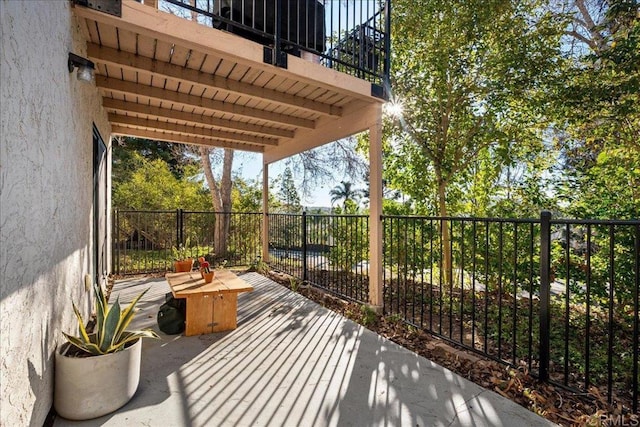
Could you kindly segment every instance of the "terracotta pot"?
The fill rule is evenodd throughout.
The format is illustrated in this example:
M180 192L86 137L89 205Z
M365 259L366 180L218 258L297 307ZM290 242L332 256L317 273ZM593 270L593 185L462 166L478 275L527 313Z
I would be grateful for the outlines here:
M211 283L213 279L215 274L214 271L212 271L208 273L204 272L201 272L203 278L206 284L207 283Z
M181 261L175 261L174 264L175 272L190 272L192 269L194 260L190 258L189 259Z

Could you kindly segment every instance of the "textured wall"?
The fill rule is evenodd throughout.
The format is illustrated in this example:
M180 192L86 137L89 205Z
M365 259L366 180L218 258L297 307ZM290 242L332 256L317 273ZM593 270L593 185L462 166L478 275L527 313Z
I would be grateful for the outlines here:
M77 301L85 313L89 311L91 295L83 289L83 276L92 270L92 121L108 144L110 131L95 85L78 81L67 69L67 58L69 50L84 56L86 44L68 1L33 0L25 1L0 1L1 48L0 53L1 129L0 142L0 425L12 426L31 425L41 426L52 404L54 348L62 341L61 330L76 331L71 301Z

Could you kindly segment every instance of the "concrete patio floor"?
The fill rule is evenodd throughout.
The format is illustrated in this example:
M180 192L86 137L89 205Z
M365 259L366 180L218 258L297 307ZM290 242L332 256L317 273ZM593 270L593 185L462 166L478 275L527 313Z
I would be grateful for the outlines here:
M495 393L485 389L301 296L256 273L246 273L241 277L254 286L255 291L240 295L238 303L238 328L232 331L194 337L161 335L162 340L144 340L140 387L131 401L117 412L82 423L56 418L54 426L398 426L533 426L553 424ZM128 302L143 289L152 287L139 304L140 311L133 326L156 328L156 312L169 288L164 279L136 279L116 282L113 295L119 294L121 302Z

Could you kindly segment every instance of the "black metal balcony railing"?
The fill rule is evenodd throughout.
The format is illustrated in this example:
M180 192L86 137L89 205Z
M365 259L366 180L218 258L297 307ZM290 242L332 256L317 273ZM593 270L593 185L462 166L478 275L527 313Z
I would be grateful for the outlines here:
M539 219L453 218L402 216L383 216L383 247L384 313L429 332L445 340L510 366L525 369L542 380L585 393L594 385L604 392L610 403L629 404L637 413L640 381L640 220L624 221L562 220L543 213ZM271 214L269 218L269 250L271 267L344 298L368 303L369 269L369 217L360 215ZM170 247L189 238L194 256L215 252L214 241L215 222L225 218L229 220L228 259L231 265L247 265L260 257L262 214L192 212L178 211L159 212L115 211L114 216L113 249L113 273L124 274L171 270Z
M274 48L276 65L284 65L279 59L285 53L306 57L320 62L326 66L355 76L381 86L388 82L390 67L390 19L390 1L369 0L197 0L160 0L160 8L200 23L237 34L243 37Z

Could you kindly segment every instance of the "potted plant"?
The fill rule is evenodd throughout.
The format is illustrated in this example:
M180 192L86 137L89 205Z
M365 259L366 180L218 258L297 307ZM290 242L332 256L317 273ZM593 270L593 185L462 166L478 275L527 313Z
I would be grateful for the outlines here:
M79 337L63 333L68 342L59 347L55 355L55 376L54 407L60 416L73 420L81 420L99 417L114 411L126 404L133 396L139 385L141 353L141 337L160 338L153 330L126 330L134 316L134 307L148 289L136 297L126 309L122 310L118 298L110 308L101 285L94 283L96 318L94 331L89 334L82 316L74 303L73 308L78 321Z
M204 258L204 257L199 258L200 264L200 270L203 280L204 278L205 283L211 283L213 279L215 274L213 270L210 268L210 264Z
M205 281L205 283L210 283L215 276L215 270L216 269L223 269L227 263L226 259L218 262L212 261L216 267L214 268L211 267L211 263L208 262L205 257L198 257L199 269L202 277Z
M193 258L190 257L189 242L188 237L185 244L180 243L177 247L175 246L172 248L174 263L175 272L188 272L192 270L193 266Z

